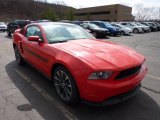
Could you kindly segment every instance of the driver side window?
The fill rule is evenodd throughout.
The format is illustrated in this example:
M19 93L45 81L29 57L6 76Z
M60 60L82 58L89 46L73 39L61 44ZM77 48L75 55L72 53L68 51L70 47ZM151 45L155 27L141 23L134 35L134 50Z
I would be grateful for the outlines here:
M39 36L39 38L43 40L41 32L39 28L35 26L31 26L27 28L26 35L27 39L29 36Z

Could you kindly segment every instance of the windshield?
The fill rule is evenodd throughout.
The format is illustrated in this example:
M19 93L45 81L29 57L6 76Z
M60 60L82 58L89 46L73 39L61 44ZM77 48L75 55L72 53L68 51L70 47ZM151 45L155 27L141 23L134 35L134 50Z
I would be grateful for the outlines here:
M112 25L107 22L102 22L107 26L111 26Z
M116 25L119 26L121 28L127 28L123 25L119 24Z
M5 23L1 22L0 21L0 25L5 25Z
M149 25L154 26L156 26L152 23L148 23Z
M135 23L139 26L141 26L143 25L139 23Z
M94 37L82 28L79 26L75 25L59 24L47 24L42 26L45 32L47 38L49 42L50 43L54 43L66 41L72 40L83 39L94 38Z
M99 28L97 25L93 24L89 24L89 26L92 28L96 28L94 29Z
M129 23L133 26L140 26L135 23Z

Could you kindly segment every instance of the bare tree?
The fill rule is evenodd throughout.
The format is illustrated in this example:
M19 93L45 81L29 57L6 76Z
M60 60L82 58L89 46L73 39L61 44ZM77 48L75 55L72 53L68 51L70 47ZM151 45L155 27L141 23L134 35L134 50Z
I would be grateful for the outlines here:
M136 10L136 17L135 15L136 18L135 19L139 21L146 21L151 19L151 17L154 13L154 8L153 7L149 8L143 7L143 5L142 4L138 4L135 6Z
M58 0L54 0L53 3L53 4L57 5L66 6L66 3L64 1Z

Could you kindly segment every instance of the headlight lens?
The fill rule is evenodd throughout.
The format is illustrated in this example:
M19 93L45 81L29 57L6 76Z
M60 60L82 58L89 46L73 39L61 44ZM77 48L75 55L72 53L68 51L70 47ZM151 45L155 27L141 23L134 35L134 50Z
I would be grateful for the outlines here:
M113 73L109 71L101 71L99 72L95 72L91 74L88 78L90 80L104 79L106 79Z
M115 31L118 29L114 28L112 29Z

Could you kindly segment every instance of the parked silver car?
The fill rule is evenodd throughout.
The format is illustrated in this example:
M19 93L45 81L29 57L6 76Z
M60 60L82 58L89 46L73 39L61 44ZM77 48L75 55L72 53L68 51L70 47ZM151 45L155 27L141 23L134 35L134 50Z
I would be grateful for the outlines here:
M0 31L6 32L5 31L7 30L7 26L4 22L0 22Z
M133 23L143 28L144 32L151 32L151 31L150 27L142 24L138 22Z
M133 33L144 33L143 27L137 25L131 22L120 22L120 24L125 26L131 28Z

